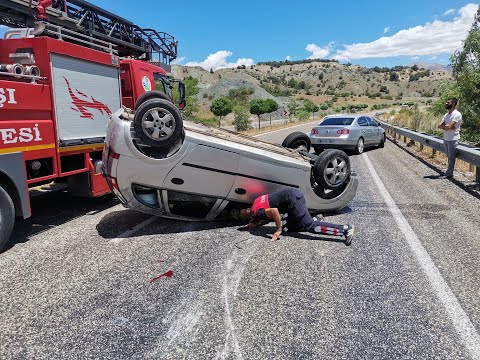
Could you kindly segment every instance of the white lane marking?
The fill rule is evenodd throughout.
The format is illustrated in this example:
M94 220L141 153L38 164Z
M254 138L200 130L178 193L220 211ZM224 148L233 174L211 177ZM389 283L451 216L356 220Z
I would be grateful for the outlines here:
M310 122L304 123L297 125L280 129L274 130L267 132L255 135L252 137L257 137L273 133L281 131L283 131L294 128L307 125L313 123L317 123L317 121L314 121ZM308 132L307 134L309 134Z
M416 235L414 231L396 204L378 175L369 159L368 155L364 152L363 158L390 212L397 223L416 259L424 272L430 285L443 305L448 316L452 322L463 344L473 359L480 359L480 336L466 313L461 306L453 292L442 276L440 272Z
M157 220L157 216L152 216L152 217L148 219L137 225L131 229L119 235L118 237L111 240L108 242L115 243L119 243L127 238L131 236L143 228Z

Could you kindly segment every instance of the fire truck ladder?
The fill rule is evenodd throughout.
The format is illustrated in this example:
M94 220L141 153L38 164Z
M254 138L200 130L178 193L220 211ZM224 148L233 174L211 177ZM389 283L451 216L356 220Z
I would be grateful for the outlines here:
M129 21L87 2L83 0L55 0L51 1L17 0L0 0L0 25L5 25L11 27L35 27L41 29L41 34L36 35L44 35L118 54L122 57L127 57L166 64L170 64L177 56L177 42L172 35L162 32L158 32L152 29L143 29ZM40 28L38 19L44 23Z

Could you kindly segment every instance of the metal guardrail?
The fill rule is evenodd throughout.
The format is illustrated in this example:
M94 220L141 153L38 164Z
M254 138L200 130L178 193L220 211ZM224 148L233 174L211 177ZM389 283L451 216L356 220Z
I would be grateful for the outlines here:
M384 129L419 143L440 152L445 153L443 139L439 137L426 134L427 133L421 133L407 128L397 127L382 121L378 121ZM475 167L476 178L476 182L480 184L480 147L474 147L460 143L457 148L456 158L466 162Z

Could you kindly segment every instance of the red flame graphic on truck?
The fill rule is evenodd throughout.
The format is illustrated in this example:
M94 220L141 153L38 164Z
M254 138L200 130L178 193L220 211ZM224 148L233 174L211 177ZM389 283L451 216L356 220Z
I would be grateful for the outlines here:
M65 81L66 81L69 93L72 100L72 104L75 106L70 109L81 113L80 117L89 119L94 120L94 116L88 109L95 109L104 114L111 115L112 113L111 111L105 104L98 101L91 96L89 96L81 92L77 89L74 90L80 95L78 97L73 91L68 80L64 77ZM86 99L81 99L80 96L84 97Z

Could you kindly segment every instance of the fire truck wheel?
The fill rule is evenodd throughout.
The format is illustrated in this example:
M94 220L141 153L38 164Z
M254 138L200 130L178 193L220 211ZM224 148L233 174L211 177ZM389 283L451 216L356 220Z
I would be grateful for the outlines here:
M155 99L163 99L172 102L172 100L165 94L159 91L148 91L146 92L140 96L138 98L135 105L135 109L139 109L137 108L143 103L148 100Z
M7 191L0 185L0 250L5 246L8 241L14 225L15 218L15 214L14 205L12 200Z
M136 110L134 118L134 128L137 135L144 143L153 147L162 148L167 148L174 144L182 134L183 126L183 120L179 111L174 104L169 101L162 99L150 99L145 102Z

